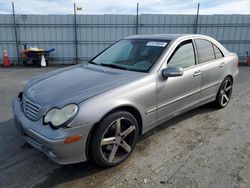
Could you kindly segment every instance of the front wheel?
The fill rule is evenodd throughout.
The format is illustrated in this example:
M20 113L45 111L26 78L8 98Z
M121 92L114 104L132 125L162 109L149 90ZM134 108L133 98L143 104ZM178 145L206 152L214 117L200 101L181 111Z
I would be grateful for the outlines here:
M222 83L219 90L217 94L216 100L214 101L215 107L220 108L224 108L229 103L231 96L232 92L233 82L231 78L227 77L226 77Z
M91 154L92 159L98 164L105 167L111 167L119 164L125 160L131 153L137 141L138 137L138 124L134 116L128 112L124 111L118 111L109 115L102 120L98 126L94 131L92 136L90 148Z

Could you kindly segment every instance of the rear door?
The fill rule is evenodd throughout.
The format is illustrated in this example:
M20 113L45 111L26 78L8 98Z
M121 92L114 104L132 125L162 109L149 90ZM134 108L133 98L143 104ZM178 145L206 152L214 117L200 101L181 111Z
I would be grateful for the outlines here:
M204 39L195 39L195 42L198 55L198 61L201 66L201 72L202 70L201 77L201 101L212 100L216 95L218 91L220 85L224 77L225 61L224 55L222 53L219 49L219 48L209 41Z
M178 114L180 111L188 108L199 102L199 96L201 80L201 66L196 64L196 57L192 40L190 39L179 43L170 57L167 61L163 66L162 69L170 66L182 67L184 71L182 76L176 77L162 78L161 73L162 70L159 72L159 76L157 82L157 117L158 121L163 120L171 116Z

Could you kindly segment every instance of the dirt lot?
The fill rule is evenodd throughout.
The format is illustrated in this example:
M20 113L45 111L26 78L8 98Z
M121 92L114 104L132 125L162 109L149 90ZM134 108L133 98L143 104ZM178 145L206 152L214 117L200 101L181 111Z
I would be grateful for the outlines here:
M250 187L250 67L240 67L240 74L238 78L235 82L233 96L230 104L224 109L220 110L216 110L207 105L199 108L174 119L164 124L143 136L137 145L134 152L129 159L119 166L111 169L102 169L91 163L83 163L71 165L59 165L49 160L41 153L34 149L24 142L15 129L11 107L11 100L23 87L27 80L34 76L50 71L58 68L12 68L8 69L0 68L0 187L96 187L197 187L214 187L218 188L223 187Z

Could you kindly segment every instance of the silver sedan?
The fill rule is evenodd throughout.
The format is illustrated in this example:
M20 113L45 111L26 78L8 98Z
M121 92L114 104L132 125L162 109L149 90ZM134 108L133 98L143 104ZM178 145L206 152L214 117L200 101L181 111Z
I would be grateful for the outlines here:
M139 136L160 124L189 110L211 102L218 108L224 108L229 102L231 95L234 81L238 73L238 58L236 54L230 52L214 39L203 35L176 35L164 34L162 35L143 35L131 36L117 42L99 54L86 64L82 64L63 69L35 78L28 82L24 89L13 101L13 107L16 126L25 140L30 144L43 152L50 158L58 163L66 164L92 160L101 165L107 167L116 165L124 161L131 153L137 141Z

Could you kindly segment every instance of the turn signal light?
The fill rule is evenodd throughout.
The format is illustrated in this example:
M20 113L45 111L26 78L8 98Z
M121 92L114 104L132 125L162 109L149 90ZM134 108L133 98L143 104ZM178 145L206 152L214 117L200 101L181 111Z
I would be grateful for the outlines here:
M81 139L82 136L80 135L75 135L77 136L68 137L70 138L65 139L64 143L70 143L75 142Z

